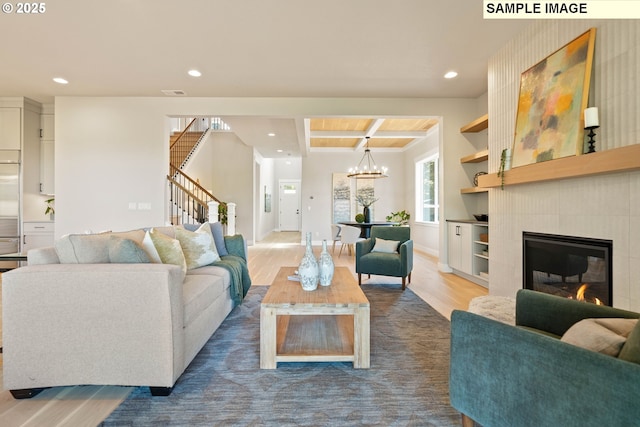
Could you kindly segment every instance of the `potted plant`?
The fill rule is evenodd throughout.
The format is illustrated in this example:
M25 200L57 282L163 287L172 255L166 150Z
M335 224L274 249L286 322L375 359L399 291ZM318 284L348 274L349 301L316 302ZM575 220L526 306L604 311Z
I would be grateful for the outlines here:
M511 161L511 149L503 149L501 153L499 169L498 168L497 176L501 178L501 189L504 189L504 175L506 171L510 169Z
M54 204L55 200L55 198L50 198L46 200L45 199L46 206L45 215L50 215L50 219L53 221L54 220L55 210Z
M219 203L218 208L218 212L219 222L224 225L226 225L228 220L227 212L227 208L226 204Z
M390 215L386 216L386 220L389 222L396 222L401 226L408 225L410 218L410 214L405 210L404 210L396 212L392 212Z

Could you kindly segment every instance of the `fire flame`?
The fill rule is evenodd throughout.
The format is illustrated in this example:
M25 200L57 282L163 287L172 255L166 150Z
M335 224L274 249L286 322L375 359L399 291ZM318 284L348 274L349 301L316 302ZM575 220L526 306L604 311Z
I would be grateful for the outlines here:
M585 297L584 296L585 292L589 285L585 283L580 286L576 293L576 300L581 301L585 301ZM593 302L597 305L603 305L601 300L600 300L596 297L595 297Z

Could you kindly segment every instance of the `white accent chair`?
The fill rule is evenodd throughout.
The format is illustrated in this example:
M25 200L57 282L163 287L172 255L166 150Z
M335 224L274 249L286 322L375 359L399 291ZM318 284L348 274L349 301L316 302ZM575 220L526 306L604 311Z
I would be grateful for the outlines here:
M342 226L338 224L332 224L331 227L333 246L332 252L335 254L335 248L336 242L340 242L340 238L341 230Z
M340 235L341 248L340 249L339 256L340 256L345 245L347 245L350 257L355 251L351 251L356 242L363 240L360 236L361 231L360 228L349 226L343 226Z

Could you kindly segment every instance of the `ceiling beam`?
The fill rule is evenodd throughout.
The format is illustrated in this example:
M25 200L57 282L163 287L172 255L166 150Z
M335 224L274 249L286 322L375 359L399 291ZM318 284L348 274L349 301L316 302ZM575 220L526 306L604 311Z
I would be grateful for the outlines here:
M428 131L380 131L370 135L368 131L365 132L361 131L310 131L310 138L366 138L366 136L370 136L372 138L423 138L427 136Z

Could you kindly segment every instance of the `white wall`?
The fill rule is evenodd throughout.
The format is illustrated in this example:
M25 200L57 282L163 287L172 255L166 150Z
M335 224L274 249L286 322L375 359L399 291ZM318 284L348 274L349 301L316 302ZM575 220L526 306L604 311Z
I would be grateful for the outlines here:
M138 227L165 224L165 191L168 168L168 121L162 110L152 99L102 98L64 98L56 98L55 128L56 236L87 231L122 230ZM151 204L151 210L129 210L129 202Z
M490 294L513 296L522 286L522 231L528 231L609 239L613 240L613 305L622 309L640 310L640 172L633 172L511 186L489 190L490 241L491 245L490 270ZM588 105L599 107L601 126L597 133L597 151L639 143L640 123L640 87L637 82L640 59L640 21L613 20L609 21L564 20L560 21L539 21L506 46L489 61L489 128L490 170L496 172L501 150L512 146L520 74L524 71L591 27L597 27L596 44L592 80L593 92Z
M424 158L426 154L430 155L439 153L440 149L440 127L439 125L429 130L428 137L419 143L411 147L404 152L404 172L403 176L404 180L404 185L408 190L405 196L404 207L392 210L394 212L405 210L411 214L410 224L411 226L411 235L414 242L414 247L434 256L439 256L440 239L439 226L446 226L446 221L439 224L416 223L416 199L415 195L418 190L415 177L415 163Z
M337 153L333 152L323 153L316 152L303 159L302 166L302 191L301 196L302 228L303 236L308 232L312 232L314 243L325 239L332 241L331 232L333 201L332 185L333 173L339 172L343 173L358 163L364 153L356 152ZM384 221L386 216L393 211L406 209L405 200L410 189L405 185L404 170L404 156L400 153L377 152L372 149L372 155L379 166L386 165L389 169L388 178L374 180L375 196L379 200L375 202L372 221ZM352 212L352 221L355 216L356 212Z
M91 230L96 231L108 229L118 230L164 223L165 219L165 183L168 170L168 142L170 123L168 117L234 115L285 117L318 117L330 115L367 116L442 116L440 147L443 170L459 164L459 159L474 149L458 131L461 126L477 117L476 101L467 99L387 99L353 98L197 98L57 97L55 103L56 121L56 235ZM219 170L227 180L242 180L240 185L247 193L221 194L223 200L238 202L238 232L253 241L254 184L252 155L245 165L244 149L232 144L231 151ZM303 159L303 207L309 195L322 195L329 192L331 187L330 172L345 170L360 159L361 153L315 157L315 153ZM469 177L448 176L443 179L441 219L467 217L468 213L459 192L460 187L469 185ZM388 211L407 208L408 187L393 187L394 178L389 178L376 190L381 199L376 206L376 218L384 219ZM330 231L318 221L326 222L330 216L324 213L325 207L312 206L312 213L303 215L303 230L317 230L327 237ZM402 154L391 155L390 172L401 178L404 161ZM151 210L128 210L129 202L150 203ZM314 158L331 165L331 171L327 168L314 169ZM446 254L444 231L440 230L440 254ZM242 153L241 166L229 161L237 151Z
M186 173L194 179L200 179L201 184L206 188L217 198L223 201L236 203L236 230L252 230L254 204L252 199L253 189L253 148L246 145L231 132L220 132L212 131L199 147L185 169ZM243 233L251 243L253 239L252 234ZM229 159L233 159L232 163Z

